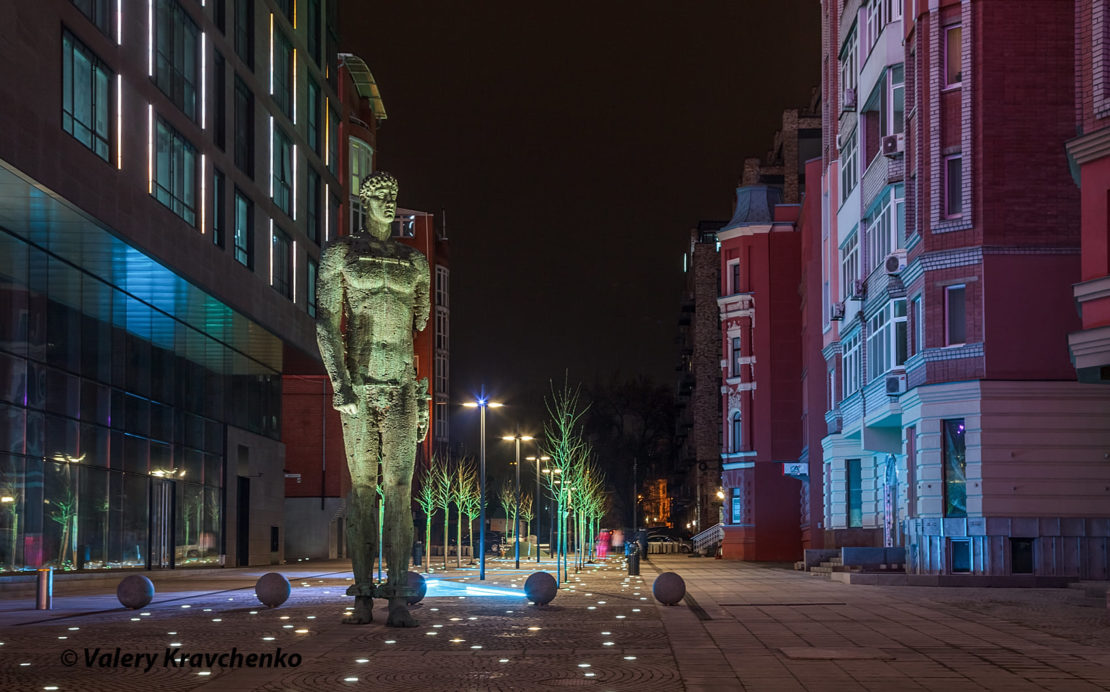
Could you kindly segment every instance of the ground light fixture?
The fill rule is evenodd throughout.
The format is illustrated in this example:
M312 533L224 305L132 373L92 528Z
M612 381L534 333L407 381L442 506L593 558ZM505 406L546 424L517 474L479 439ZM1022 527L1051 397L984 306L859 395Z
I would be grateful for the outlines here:
M486 462L485 445L486 441L485 426L485 413L487 408L501 408L503 404L496 402L492 402L487 398L481 397L472 401L464 402L462 406L470 408L478 408L480 413L480 531L479 550L480 554L479 563L479 580L485 580L485 547L486 525L485 515L486 499L486 476L485 472Z

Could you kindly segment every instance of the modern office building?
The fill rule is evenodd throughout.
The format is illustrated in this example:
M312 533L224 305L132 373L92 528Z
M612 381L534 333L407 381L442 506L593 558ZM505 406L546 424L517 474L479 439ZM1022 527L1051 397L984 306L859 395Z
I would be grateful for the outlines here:
M0 326L0 534L0 562L4 569L162 567L202 564L268 564L283 560L282 373L319 370L314 324L316 262L320 246L337 232L337 200L343 199L338 160L335 2L53 0L43 3L5 3L2 18L9 30L0 58L6 78L0 86Z

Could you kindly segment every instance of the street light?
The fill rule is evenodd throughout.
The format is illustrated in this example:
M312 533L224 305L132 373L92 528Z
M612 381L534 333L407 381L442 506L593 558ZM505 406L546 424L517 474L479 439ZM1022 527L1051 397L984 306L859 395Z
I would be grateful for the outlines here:
M549 456L530 456L525 459L536 463L536 494L534 500L537 533L536 548L536 562L540 563L539 537L540 527L540 514L542 507L540 497L540 466L542 462L551 460Z
M520 568L519 514L520 506L520 442L534 440L532 436L518 434L513 436L504 436L502 439L506 441L515 441L515 499L514 522L515 564L515 570Z
M503 404L489 401L488 399L480 398L472 402L464 402L463 406L470 408L480 408L480 537L479 546L480 556L479 563L480 581L485 579L485 537L486 533L485 520L485 464L486 460L485 447L486 440L485 427L485 416L486 408L500 408Z

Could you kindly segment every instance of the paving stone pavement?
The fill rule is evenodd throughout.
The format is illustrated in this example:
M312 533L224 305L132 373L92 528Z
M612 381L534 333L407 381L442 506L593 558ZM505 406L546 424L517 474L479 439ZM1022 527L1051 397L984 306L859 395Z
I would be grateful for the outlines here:
M643 577L628 577L620 557L587 568L569 581L551 606L537 609L515 594L535 564L514 571L511 561L491 560L486 581L479 583L475 569L436 570L428 597L414 612L421 625L413 629L384 628L385 608L379 600L373 625L347 627L339 622L348 604L349 563L282 566L294 586L290 601L275 610L258 605L252 582L268 569L206 571L193 577L153 575L159 591L153 603L138 612L120 609L112 587L58 581L53 612L33 611L31 598L0 595L0 690L256 690L538 690L579 687L607 690L1034 690L1110 690L1110 632L1105 604L1075 589L987 589L861 586L829 582L783 568L706 559L656 555L641 564ZM672 608L651 600L650 582L660 571L677 571L688 581L688 600ZM229 657L232 652L270 655L285 666L247 668ZM149 670L121 665L127 652L154 655ZM227 665L190 657L194 654L229 654Z

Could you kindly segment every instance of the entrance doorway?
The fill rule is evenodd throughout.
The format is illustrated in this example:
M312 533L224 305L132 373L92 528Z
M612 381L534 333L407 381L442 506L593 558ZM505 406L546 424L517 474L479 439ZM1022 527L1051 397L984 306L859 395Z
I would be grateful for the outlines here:
M173 568L175 563L175 528L176 504L175 481L163 478L151 478L149 543L148 548L149 561L148 569Z
M236 548L237 566L245 566L249 565L250 551L249 541L250 537L250 477L237 476L237 515Z

